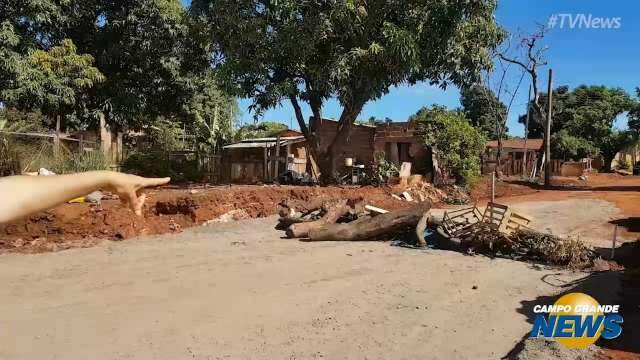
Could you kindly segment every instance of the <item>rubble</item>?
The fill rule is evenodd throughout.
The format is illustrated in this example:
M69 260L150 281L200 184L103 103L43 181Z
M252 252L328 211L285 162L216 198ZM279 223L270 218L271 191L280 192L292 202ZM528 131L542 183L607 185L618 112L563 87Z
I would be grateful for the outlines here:
M225 223L250 218L250 215L243 209L234 209L214 219L209 220L204 222L201 226L206 226L215 223Z

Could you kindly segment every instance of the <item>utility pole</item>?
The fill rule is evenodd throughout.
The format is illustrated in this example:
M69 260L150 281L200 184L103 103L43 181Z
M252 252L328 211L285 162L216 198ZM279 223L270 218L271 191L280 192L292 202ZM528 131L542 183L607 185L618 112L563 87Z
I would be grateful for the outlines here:
M552 69L549 69L548 82L548 99L545 129L545 180L544 185L547 187L551 186L551 137L550 139L551 132L552 110L552 93L553 71Z
M524 141L523 165L523 172L522 174L525 178L528 172L527 169L527 152L528 152L527 148L527 144L530 114L531 102L531 85L529 88L527 104L527 111L526 116L524 136L525 136Z

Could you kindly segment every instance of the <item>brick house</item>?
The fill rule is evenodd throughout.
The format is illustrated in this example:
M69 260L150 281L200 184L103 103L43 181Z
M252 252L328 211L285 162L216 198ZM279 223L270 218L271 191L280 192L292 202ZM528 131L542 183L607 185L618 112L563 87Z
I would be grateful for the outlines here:
M345 172L344 158L353 158L356 164L362 164L369 165L375 162L376 156L382 157L398 166L403 162L412 162L412 173L430 174L432 170L431 150L424 145L418 129L413 122L395 122L377 125L359 124L353 125L349 139L345 143L336 144L338 156L335 160L337 172ZM317 120L312 118L310 122L310 129L317 134L320 140L320 150L326 150L336 136L338 121L326 119Z
M222 180L243 183L270 182L288 168L301 173L306 172L318 176L318 169L307 148L307 143L301 133L293 130L286 130L276 137L255 139L247 139L237 143L224 146L222 160ZM410 122L397 122L378 125L354 124L351 130L349 140L335 145L338 155L335 160L335 170L342 174L346 172L345 159L352 158L355 164L373 165L378 157L382 157L388 161L400 166L402 162L412 162L412 173L423 174L430 178L432 171L431 150L425 146L417 128ZM310 122L310 130L318 136L320 149L323 153L334 140L337 132L338 122L334 120L322 119L318 121L312 118Z

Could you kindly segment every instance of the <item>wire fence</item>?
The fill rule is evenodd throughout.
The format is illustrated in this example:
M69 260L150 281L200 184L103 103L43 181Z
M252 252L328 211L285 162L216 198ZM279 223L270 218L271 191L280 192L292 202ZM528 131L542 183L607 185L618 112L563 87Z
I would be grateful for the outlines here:
M41 168L59 173L63 173L104 168L108 168L108 163L95 142L83 141L65 136L56 136L55 134L41 133L0 132L0 176L5 176L36 172Z

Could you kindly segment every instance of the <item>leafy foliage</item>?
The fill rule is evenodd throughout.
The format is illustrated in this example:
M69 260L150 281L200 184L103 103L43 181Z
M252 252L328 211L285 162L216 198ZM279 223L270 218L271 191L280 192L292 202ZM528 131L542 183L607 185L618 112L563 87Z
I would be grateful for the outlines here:
M616 168L619 170L632 170L632 165L630 161L626 158L620 158L617 162Z
M383 184L388 183L391 178L399 176L399 170L397 166L393 163L386 160L384 152L378 152L373 154L376 161L375 175L379 182Z
M245 139L256 138L271 137L275 136L279 133L288 129L287 125L277 122L271 122L267 121L265 122L261 122L257 124L244 125L237 130L234 137L236 142Z
M589 157L594 157L599 155L600 150L589 140L571 135L566 129L564 129L552 135L552 158L571 160L577 161L578 160Z
M42 167L46 167L54 172L58 174L74 173L97 170L105 170L109 169L110 162L101 151L93 151L89 152L75 153L68 152L65 157L60 157L57 159L51 158L54 162L48 166L39 166Z
M605 162L604 166L606 170L610 170L612 161L620 150L637 142L637 135L630 131L626 131L612 130L611 132L600 140L600 150Z
M187 79L183 77L187 72L182 70L183 56L183 45L189 32L186 14L179 0L146 0L132 1L122 0L114 1L92 0L74 2L74 8L67 25L63 30L64 34L74 40L81 52L93 55L96 59L96 65L106 77L106 81L89 94L87 100L88 106L106 113L108 122L122 126L140 127L143 123L151 122L159 116L171 116L180 110L185 95L183 86Z
M234 130L237 123L237 116L239 112L238 106L236 100L227 94L221 91L212 72L207 72L205 75L194 78L192 82L193 89L190 90L190 96L184 105L184 109L188 121L187 122L190 132L197 135L199 143L204 144L211 150L216 150L223 144L233 140Z
M629 113L629 119L628 124L629 128L637 133L640 133L640 86L636 90L636 96L637 98L635 104L632 108Z
M94 59L89 55L84 54L80 55L76 53L76 48L71 40L65 39L60 46L54 47L47 51L39 50L31 51L20 68L15 80L15 86L8 90L4 91L3 96L6 102L24 109L38 109L47 114L63 114L69 111L76 103L78 93L91 87L95 84L104 81L104 77L92 64Z
M461 98L462 110L466 118L470 120L471 124L475 127L480 129L489 139L494 140L498 138L500 134L498 127L507 116L507 108L489 88L481 85L475 85L461 89ZM508 129L504 129L504 133L508 132Z
M409 121L415 121L423 127L426 145L431 147L434 154L437 158L445 178L453 176L459 184L467 185L472 183L480 173L480 157L485 147L486 138L480 130L473 127L461 112L448 110L443 107L435 105L429 108L421 108Z
M191 10L211 32L211 36L216 42L223 74L227 84L243 97L251 97L257 114L279 105L284 99L292 102L299 125L322 163L328 158L334 159L333 146L329 146L329 157L322 155L313 134L308 129L297 102L303 101L309 104L314 117L321 118L322 103L328 98L335 96L343 107L336 142L345 138L365 103L387 94L391 86L405 83L414 84L422 80L445 87L449 84L462 85L478 80L480 73L491 66L490 51L503 39L503 32L496 23L493 15L496 5L493 0L459 2L431 0L421 2L367 1L362 0L344 1L315 0L302 2L293 0L193 0ZM321 173L332 174L325 164L321 163Z
M561 156L565 155L570 158L576 158L586 154L602 154L605 164L605 170L609 170L611 163L617 152L635 141L633 135L626 131L620 131L613 129L615 119L620 115L637 107L637 102L622 89L602 86L590 86L582 85L572 90L565 86L554 89L551 132L555 134L554 139L559 140L560 144L552 144L555 154ZM530 119L530 127L529 132L531 137L543 137L543 120L532 111ZM546 104L547 94L540 94L540 101ZM524 122L524 117L520 116L520 122Z
M178 183L190 181L198 181L202 180L203 174L199 170L197 161L193 160L170 158L167 152L157 151L149 151L142 153L136 153L132 154L123 162L122 167L125 171L142 176L153 177L171 177L173 183Z
M566 128L572 135L593 141L597 144L598 139L609 134L616 117L626 111L631 110L634 104L633 100L624 90L617 88L610 88L603 86L590 86L582 85L570 91L567 86L562 86L555 89L553 95L552 126L552 134ZM544 133L544 119L531 112L529 133L531 138L541 138ZM540 94L540 103L547 103L547 94ZM524 123L525 116L521 116L519 122Z

